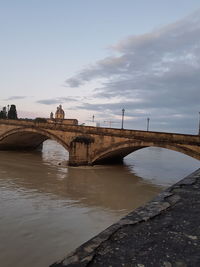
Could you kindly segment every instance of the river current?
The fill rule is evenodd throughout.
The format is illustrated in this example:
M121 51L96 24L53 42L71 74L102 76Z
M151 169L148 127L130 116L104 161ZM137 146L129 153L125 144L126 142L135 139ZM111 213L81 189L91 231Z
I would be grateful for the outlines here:
M60 259L77 247L134 209L145 203L167 187L199 168L199 161L179 153L159 148L146 148L131 154L124 159L124 165L83 167L67 167L68 152L55 142L49 140L44 143L42 152L12 152L0 151L0 266L5 267L44 267Z

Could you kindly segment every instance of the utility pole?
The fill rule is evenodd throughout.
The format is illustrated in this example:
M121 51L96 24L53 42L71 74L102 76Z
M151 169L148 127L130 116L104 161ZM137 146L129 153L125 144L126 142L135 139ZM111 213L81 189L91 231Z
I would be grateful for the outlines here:
M149 131L149 124L150 118L147 118L147 131Z
M122 112L122 120L121 129L123 129L124 121L124 117L125 109L123 107Z

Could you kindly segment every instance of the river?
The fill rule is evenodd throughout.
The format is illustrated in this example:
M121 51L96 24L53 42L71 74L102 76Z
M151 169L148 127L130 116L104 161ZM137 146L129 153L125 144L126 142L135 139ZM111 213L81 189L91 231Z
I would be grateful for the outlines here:
M83 167L67 167L68 152L55 142L47 140L44 144L42 152L26 152L0 151L0 266L5 267L44 267L62 258L68 253L137 207L147 202L165 188L181 179L199 167L199 161L179 153L159 148L146 148L131 154L125 158L124 165Z

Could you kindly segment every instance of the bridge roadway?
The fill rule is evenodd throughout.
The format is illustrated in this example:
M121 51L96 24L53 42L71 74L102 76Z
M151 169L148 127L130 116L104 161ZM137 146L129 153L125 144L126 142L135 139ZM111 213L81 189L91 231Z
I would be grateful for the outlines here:
M69 154L69 165L74 166L100 164L121 161L125 156L139 149L152 146L166 148L180 152L197 159L200 160L200 136L174 133L156 132L108 128L73 125L68 125L60 123L41 123L32 121L20 120L6 120L0 119L0 150L26 150L35 149L42 145L45 140L50 139L55 140L68 150Z

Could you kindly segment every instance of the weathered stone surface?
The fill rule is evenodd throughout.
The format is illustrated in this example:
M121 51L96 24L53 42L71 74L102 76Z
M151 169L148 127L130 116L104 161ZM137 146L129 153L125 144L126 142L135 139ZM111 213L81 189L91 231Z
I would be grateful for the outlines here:
M74 166L83 165L92 165L97 163L118 162L122 160L127 155L132 152L145 147L153 146L166 148L181 152L200 160L200 136L196 135L176 134L172 133L152 132L133 130L118 129L95 127L72 125L68 125L54 122L40 123L31 121L15 120L0 120L0 150L17 149L35 149L44 141L49 138L55 140L66 148L69 152L69 164Z
M108 228L97 236L85 243L62 261L50 266L53 267L97 266L135 266L146 267L150 266L155 267L196 267L200 266L200 169L195 172L157 196L154 200L139 208L132 212L115 224Z

